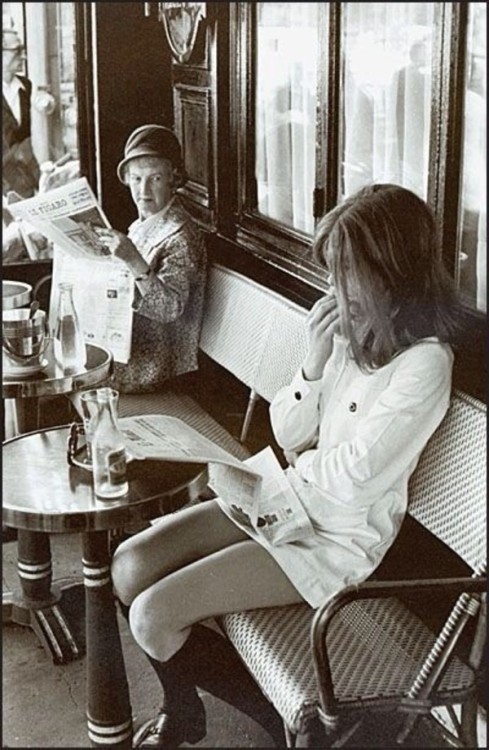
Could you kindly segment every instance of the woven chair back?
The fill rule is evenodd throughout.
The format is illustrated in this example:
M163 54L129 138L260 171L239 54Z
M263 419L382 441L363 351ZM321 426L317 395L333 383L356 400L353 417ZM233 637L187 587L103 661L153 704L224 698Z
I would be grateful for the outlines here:
M455 391L448 411L442 423L428 443L411 478L409 486L409 513L445 543L476 571L486 563L486 476L486 406L476 399Z
M230 371L240 380L269 402L280 388L288 384L303 360L307 350L306 310L237 272L214 264L209 273L203 324L199 346L207 355Z

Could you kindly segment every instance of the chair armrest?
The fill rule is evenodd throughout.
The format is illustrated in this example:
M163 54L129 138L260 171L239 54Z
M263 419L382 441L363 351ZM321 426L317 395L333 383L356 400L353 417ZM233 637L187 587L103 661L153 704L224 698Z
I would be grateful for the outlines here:
M321 702L320 720L327 726L333 729L337 724L337 709L326 641L327 630L333 618L346 605L361 599L386 598L398 596L404 593L423 594L442 590L446 594L450 594L454 597L465 592L482 593L487 590L487 576L470 576L452 578L379 581L368 581L347 587L319 607L315 614L311 627L311 642L316 676Z

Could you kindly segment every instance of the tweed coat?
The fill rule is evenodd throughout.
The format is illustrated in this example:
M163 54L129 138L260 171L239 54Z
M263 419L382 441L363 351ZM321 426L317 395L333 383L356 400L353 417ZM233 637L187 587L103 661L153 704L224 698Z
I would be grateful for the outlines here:
M128 235L155 274L145 294L135 293L131 357L127 364L116 363L110 385L123 393L142 393L158 390L167 379L198 369L197 358L206 280L206 253L202 233L176 196L161 212L142 221L137 219L130 227Z

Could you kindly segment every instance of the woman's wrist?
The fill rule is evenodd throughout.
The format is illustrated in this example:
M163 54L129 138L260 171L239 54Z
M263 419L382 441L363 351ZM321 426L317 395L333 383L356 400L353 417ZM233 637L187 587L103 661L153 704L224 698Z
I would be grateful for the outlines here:
M321 379L323 373L324 367L324 362L322 366L315 362L311 362L307 360L303 362L302 371L303 376L306 381L315 381Z

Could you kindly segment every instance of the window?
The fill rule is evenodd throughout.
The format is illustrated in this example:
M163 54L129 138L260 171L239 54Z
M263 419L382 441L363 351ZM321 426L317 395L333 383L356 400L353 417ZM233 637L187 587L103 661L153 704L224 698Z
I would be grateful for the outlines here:
M487 189L486 169L487 157L486 142L487 82L486 7L485 3L470 3L468 32L467 59L464 98L462 183L458 268L460 287L478 308L487 311L486 272L487 243L486 236L486 211Z
M78 129L78 106L76 86L76 50L75 3L33 3L14 2L2 4L3 29L15 32L7 35L6 47L3 51L3 68L4 90L10 90L8 115L3 118L4 151L3 200L5 206L18 195L26 199L41 189L49 190L78 177L80 172ZM19 239L19 234L7 210L4 214L4 231L8 228L7 239L3 244L3 262L50 259L52 252L51 243L38 244L27 249ZM26 77L32 88L26 112L20 102L20 94L15 96L20 79L16 76ZM21 139L28 156L22 171L14 154ZM19 85L22 92L29 91L29 83ZM19 41L24 48L19 48Z
M485 310L485 174L486 170L485 81L486 60L485 3L230 3L231 29L237 28L229 49L238 49L236 61L231 60L231 100L235 108L231 117L237 164L235 230L237 241L272 263L320 287L324 276L312 260L310 248L316 220L348 194L373 181L392 182L405 186L430 202L440 224L445 260L474 305ZM460 75L466 63L467 75Z
M427 195L432 69L432 34L434 18L434 3L429 3L344 3L342 46L342 117L341 195L349 195L370 182L390 182L402 185L426 199Z
M315 125L318 16L316 3L297 4L260 2L258 6L257 23L256 113L256 169L258 209L261 214L311 234L314 228L312 200L315 178Z
M77 117L77 107L75 85L75 32L74 3L14 3L3 3L3 28L15 28L24 43L26 57L24 74L32 81L31 126L34 153L40 163L47 160L55 161L63 157L78 158L78 142L76 129Z

